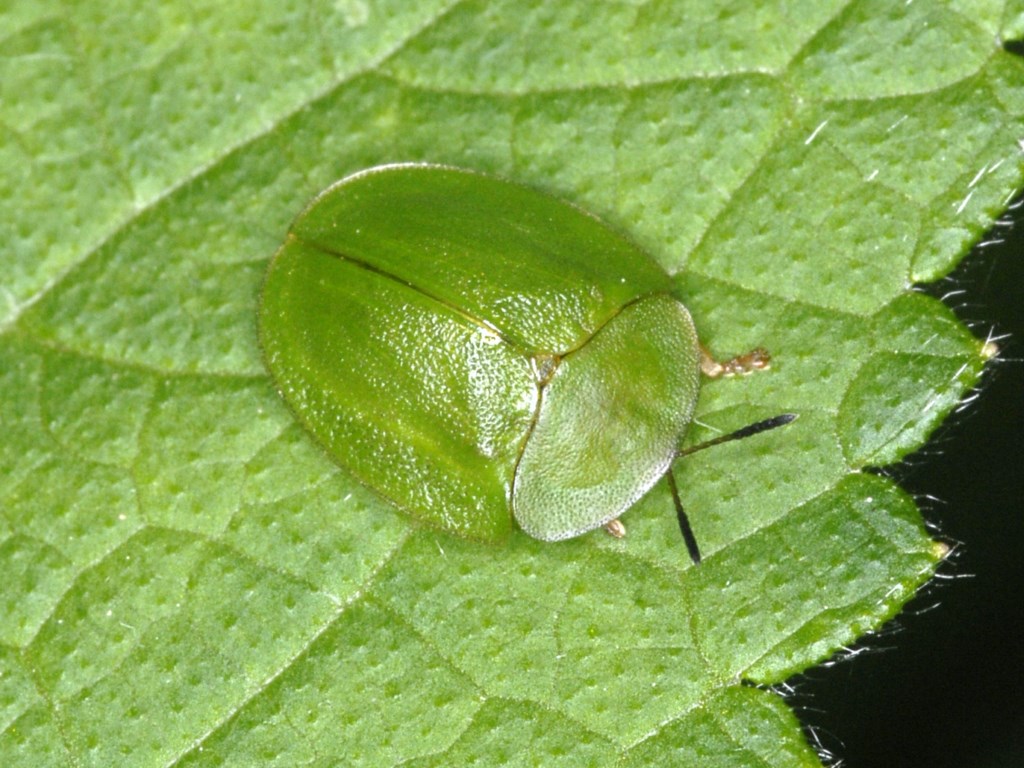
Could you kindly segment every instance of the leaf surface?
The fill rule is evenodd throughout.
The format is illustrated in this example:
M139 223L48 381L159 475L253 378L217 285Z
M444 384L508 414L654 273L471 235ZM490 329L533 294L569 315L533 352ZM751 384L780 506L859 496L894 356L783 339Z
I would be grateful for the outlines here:
M976 382L991 350L913 284L946 275L1022 186L1024 64L999 46L1024 34L1020 0L895 4L881 0L837 0L773 6L738 2L556 3L525 2L170 2L142 13L125 3L16 2L0 8L0 261L0 573L0 754L5 765L449 765L453 764L819 766L783 700L767 687L829 656L894 615L943 558L911 499L886 478L863 472L914 451ZM328 183L361 168L394 161L440 161L513 178L584 206L631 236L672 274L705 342L720 356L764 344L776 359L770 373L703 386L692 442L783 411L801 413L793 427L695 455L679 468L682 493L707 561L691 567L661 485L627 516L625 541L594 535L552 546L516 534L506 548L485 547L414 526L326 460L271 388L256 340L256 301L266 264L298 210Z

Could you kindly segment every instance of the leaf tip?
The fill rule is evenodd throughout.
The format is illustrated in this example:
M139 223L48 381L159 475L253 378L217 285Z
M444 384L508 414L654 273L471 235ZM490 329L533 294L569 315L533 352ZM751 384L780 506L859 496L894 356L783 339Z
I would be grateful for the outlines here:
M938 561L944 560L948 557L952 550L951 546L945 542L937 541L933 541L930 548L932 556Z

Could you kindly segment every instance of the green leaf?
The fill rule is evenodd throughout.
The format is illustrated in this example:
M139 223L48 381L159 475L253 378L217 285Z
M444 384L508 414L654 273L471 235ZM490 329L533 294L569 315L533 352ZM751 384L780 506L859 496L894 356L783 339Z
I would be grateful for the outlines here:
M824 659L893 616L943 559L911 500L888 479L862 470L896 461L918 447L974 384L992 350L912 284L946 275L1023 184L1024 64L999 46L1024 34L1021 0L897 3L855 0L794 4L454 2L165 3L141 13L130 4L13 1L0 8L0 264L0 706L0 756L4 765L451 765L455 764L813 766L820 763L772 685ZM597 535L553 545L515 534L506 548L487 547L414 526L324 458L272 389L256 342L256 304L263 271L296 212L330 181L379 162L439 161L499 174L577 202L628 234L670 271L707 344L720 355L763 343L775 356L771 372L703 386L692 442L786 410L802 416L789 428L692 456L680 468L682 494L707 560L691 567L661 485L628 515L626 540Z

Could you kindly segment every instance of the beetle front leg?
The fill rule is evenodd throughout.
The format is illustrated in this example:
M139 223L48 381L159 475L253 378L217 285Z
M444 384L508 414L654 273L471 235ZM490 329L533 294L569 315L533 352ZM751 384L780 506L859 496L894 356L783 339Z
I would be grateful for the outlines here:
M700 344L700 367L702 372L711 379L725 376L746 375L758 370L767 369L770 364L771 357L767 350L758 347L746 353L722 362L716 360L703 344Z
M615 538L622 539L626 534L626 529L622 522L618 519L614 519L604 525L604 528L607 533Z

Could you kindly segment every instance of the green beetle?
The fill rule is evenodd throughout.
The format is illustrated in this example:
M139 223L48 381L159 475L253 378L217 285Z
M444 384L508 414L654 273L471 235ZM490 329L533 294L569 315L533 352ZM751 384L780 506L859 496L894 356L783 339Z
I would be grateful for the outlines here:
M711 360L701 347L688 310L670 293L670 278L648 255L596 218L574 206L518 184L470 171L437 165L405 164L376 167L347 177L325 190L300 214L267 271L260 311L260 335L267 365L285 401L331 456L388 501L426 522L465 537L497 541L510 533L513 518L526 534L546 542L570 538L602 526L621 534L618 518L667 473L694 412L701 369L713 376L766 366L768 356L760 350L722 365ZM695 560L699 557L679 502L679 519Z

